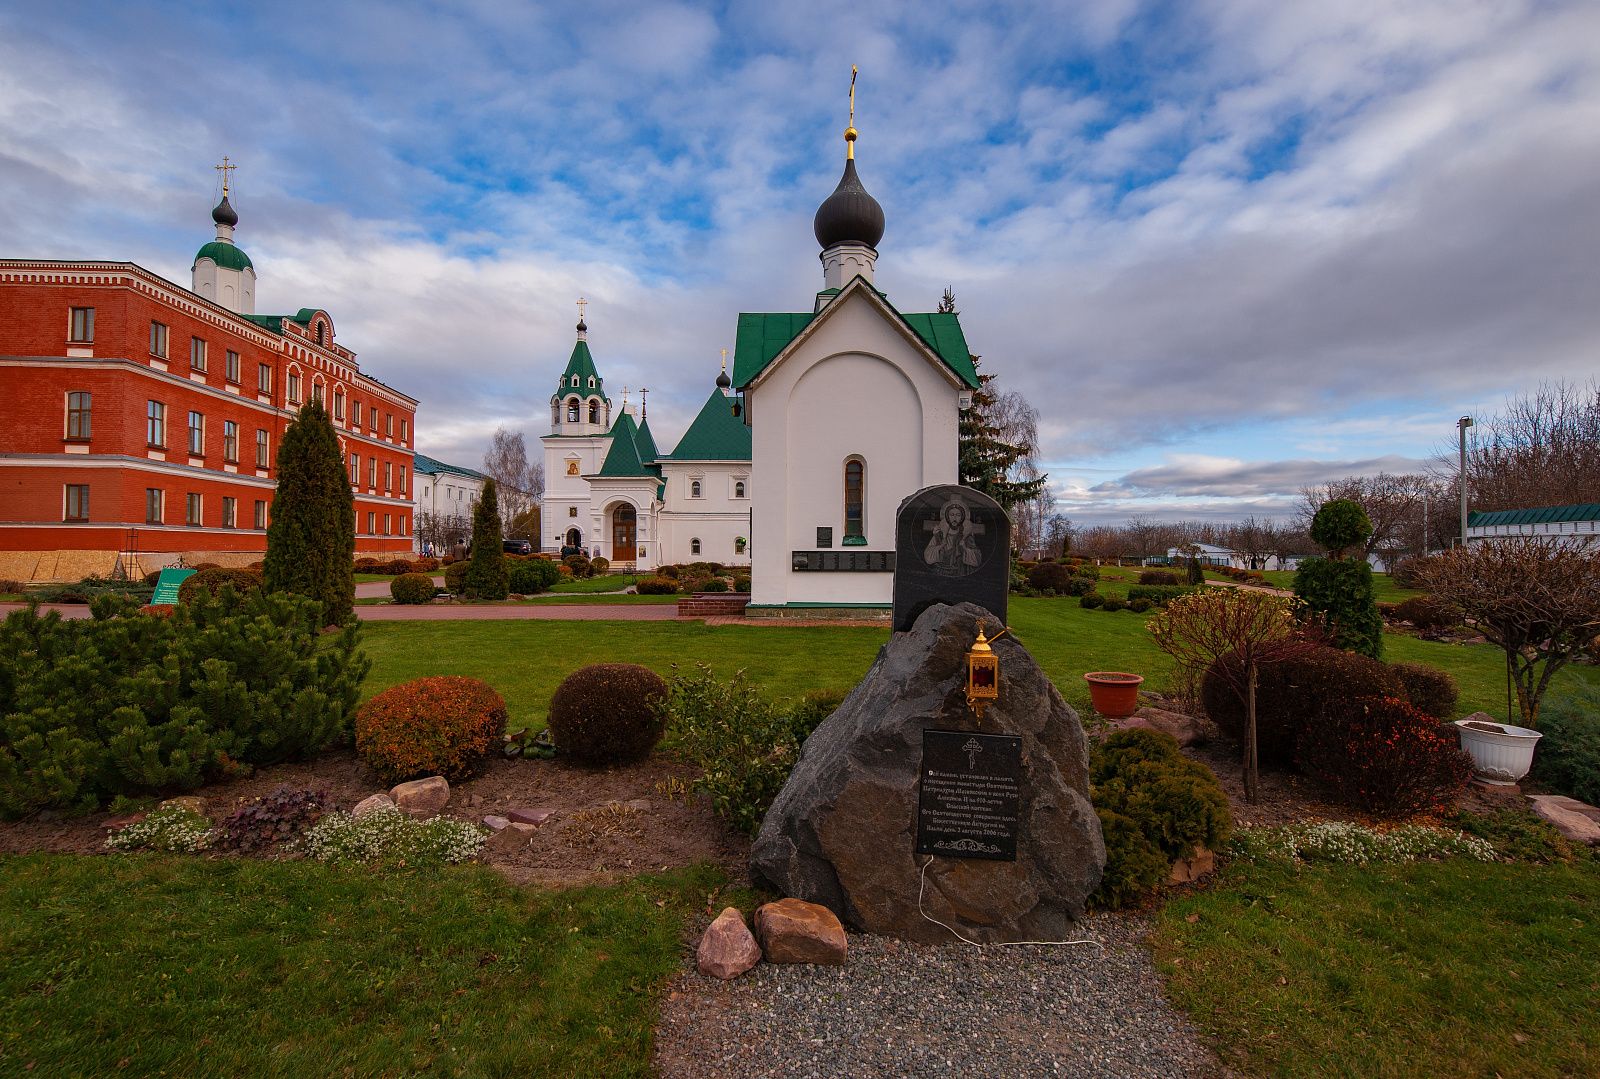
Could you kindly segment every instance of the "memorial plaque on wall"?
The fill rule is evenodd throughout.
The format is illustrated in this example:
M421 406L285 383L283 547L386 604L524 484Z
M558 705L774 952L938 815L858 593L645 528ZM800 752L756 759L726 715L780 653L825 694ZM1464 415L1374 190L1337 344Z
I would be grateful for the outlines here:
M897 511L895 575L893 591L893 630L908 631L923 610L936 603L972 602L990 611L1003 623L1006 619L1010 566L1010 520L998 503L983 493L956 484L925 488L906 498Z
M1015 861L1021 811L1021 737L1013 736L925 729L919 784L916 852L920 854Z

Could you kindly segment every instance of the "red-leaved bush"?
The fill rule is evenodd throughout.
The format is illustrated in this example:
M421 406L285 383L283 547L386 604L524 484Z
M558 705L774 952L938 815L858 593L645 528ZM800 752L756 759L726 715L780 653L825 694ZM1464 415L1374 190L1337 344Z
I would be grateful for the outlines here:
M1301 729L1298 752L1300 768L1341 801L1378 815L1406 815L1453 805L1471 778L1473 763L1436 719L1396 697L1345 699L1325 709L1320 719Z
M356 747L363 759L388 782L396 782L438 774L452 781L469 776L501 742L508 716L505 702L490 686L479 680L462 676L431 676L405 682L380 693L362 706L355 718Z

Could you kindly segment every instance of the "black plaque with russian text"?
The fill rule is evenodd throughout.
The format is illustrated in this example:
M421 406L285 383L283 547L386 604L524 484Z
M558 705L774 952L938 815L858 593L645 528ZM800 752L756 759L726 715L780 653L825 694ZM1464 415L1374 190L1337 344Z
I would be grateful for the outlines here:
M953 857L1015 861L1021 814L1021 737L929 729L924 731L918 802L916 853Z

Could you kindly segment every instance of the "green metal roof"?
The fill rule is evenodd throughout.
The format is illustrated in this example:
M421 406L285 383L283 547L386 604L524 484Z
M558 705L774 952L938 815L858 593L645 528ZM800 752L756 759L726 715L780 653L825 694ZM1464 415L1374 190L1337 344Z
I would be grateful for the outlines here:
M435 474L448 473L460 475L476 479L487 479L485 475L474 470L445 463L419 453L415 453L413 471L418 474Z
M598 396L609 404L609 399L604 393L603 384L605 380L599 375L586 341L581 339L576 342L568 363L559 380L557 396L563 395L576 389L583 397ZM572 378L576 375L580 381L577 387L572 386ZM596 379L595 387L589 387L589 377Z
M661 456L649 427L647 417L640 422L635 440L642 462L647 463L653 462Z
M811 322L825 314L830 308L817 313L741 313L738 318L733 383L742 389L749 385ZM956 313L925 313L901 314L878 292L887 307L923 341L965 385L976 390L980 384Z
M750 428L732 414L731 401L719 390L714 390L668 459L680 461L752 461L752 433Z
M221 240L213 240L194 253L194 262L189 264L189 269L194 269L201 259L209 259L226 270L252 270L256 267L250 263L250 258L238 244L231 244Z
M1586 503L1563 506L1468 513L1468 527L1486 527L1600 520L1600 503Z
M612 442L606 458L597 475L601 477L654 477L655 473L645 467L637 444L638 428L631 415L624 410L615 422L610 433Z

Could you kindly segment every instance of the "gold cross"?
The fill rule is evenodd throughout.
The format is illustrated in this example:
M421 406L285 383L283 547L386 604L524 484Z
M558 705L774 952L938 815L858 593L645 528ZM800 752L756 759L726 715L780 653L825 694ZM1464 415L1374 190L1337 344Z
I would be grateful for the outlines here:
M725 372L727 368L727 348L721 348L721 356L722 370Z
M580 299L576 302L580 309L580 321L584 320L586 306L588 302L586 299L580 296Z
M854 128L854 95L856 79L858 70L856 65L852 65L852 76L849 94L849 126Z
M641 399L641 417L647 416L647 399L648 389L643 387L640 389Z
M222 173L222 192L225 198L229 192L229 173L238 167L236 164L231 164L229 157L225 154L222 164L213 167Z

